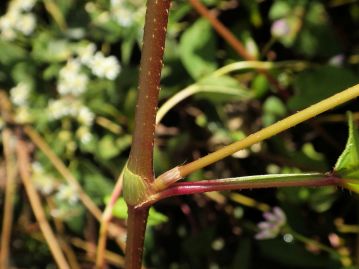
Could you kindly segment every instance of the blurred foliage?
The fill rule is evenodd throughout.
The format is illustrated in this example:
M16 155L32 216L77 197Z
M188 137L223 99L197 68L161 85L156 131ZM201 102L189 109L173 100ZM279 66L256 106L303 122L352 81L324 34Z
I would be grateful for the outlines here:
M157 128L154 162L156 174L215 150L358 82L359 45L359 4L355 1L333 0L329 1L309 0L238 1L216 0L202 1L244 45L249 53L264 61L304 61L309 63L304 69L276 68L267 72L279 83L276 87L265 75L254 70L241 70L216 79L209 75L222 66L243 60L215 31L208 21L201 17L186 0L174 0L171 8L162 79L160 105L177 93L194 83L203 89L178 104L167 113ZM43 136L52 149L70 169L86 192L98 206L103 207L128 156L131 144L140 51L145 13L145 0L98 0L92 1L14 0L0 2L0 86L9 96L13 106L16 124L30 124ZM229 192L173 198L160 202L150 214L146 243L145 264L150 268L190 269L199 268L279 268L357 268L359 259L357 245L359 226L358 196L332 187L319 188L296 188L241 191L247 199L231 200ZM333 166L340 175L357 177L358 152L356 127L358 116L357 102L351 102L269 140L253 146L192 175L186 180L196 180L271 173L329 172ZM77 191L66 183L41 151L34 150L32 180L44 198L44 207L52 223L63 223L63 240L80 237L93 244L98 227L80 202ZM20 190L16 195L15 216L11 247L11 263L14 268L54 268L52 257L32 216L26 196ZM280 206L286 214L287 228L277 238L261 241L254 239L263 204L269 207ZM121 199L113 210L117 225L125 227L125 206ZM348 109L354 111L349 126L349 140L346 147L347 129L345 113ZM88 262L83 249L73 247L79 260ZM349 165L355 168L354 174L342 169ZM108 249L121 253L111 242ZM0 119L0 130L8 126ZM3 158L0 163L3 175L4 165Z

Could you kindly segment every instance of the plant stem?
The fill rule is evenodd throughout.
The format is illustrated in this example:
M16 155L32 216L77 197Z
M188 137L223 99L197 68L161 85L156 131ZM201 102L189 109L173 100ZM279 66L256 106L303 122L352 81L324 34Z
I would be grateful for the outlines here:
M132 206L128 206L128 213L127 228L128 226L127 235L127 245L125 259L125 269L140 269L141 267L143 251L144 239L148 214L149 210L149 207L147 207L136 209Z
M242 43L209 11L208 10L199 0L189 0L190 3L197 11L200 14L208 20L216 31L222 36L224 40L226 40L235 51L246 60L253 60L256 58L250 54L246 49Z
M155 126L155 122L160 86L161 71L163 63L163 58L170 0L148 0L144 32L142 53L140 67L138 94L136 108L134 134L128 165L129 170L133 173L139 176L148 182L153 181L153 147Z
M156 123L159 123L168 112L176 105L180 102L189 97L195 94L202 92L220 92L226 94L241 95L245 98L251 97L251 94L249 92L241 91L242 89L235 88L235 89L203 84L199 80L199 82L192 84L181 90L174 95L165 102L158 110L156 118ZM218 77L226 75L231 72L235 71L256 69L267 70L278 68L289 68L293 70L298 71L302 70L310 66L310 64L302 61L269 62L259 61L241 61L239 62L233 63L225 66L215 71L205 78Z
M136 106L135 125L132 145L128 163L124 173L124 197L128 206L128 226L126 248L125 269L140 269L142 260L144 237L149 208L135 209L136 204L146 198L150 190L148 185L154 180L153 167L153 154L155 122L160 86L160 82L167 27L170 0L148 0L144 31L143 44L140 68L139 81L139 89Z
M107 204L105 209L103 212L100 227L99 237L97 246L96 257L96 265L98 269L104 268L105 264L105 258L106 244L108 227L110 222L112 218L112 214L113 208L117 200L120 195L122 190L123 176L123 169L117 181L112 193L110 199Z
M57 239L52 230L48 222L43 208L41 202L40 198L35 188L32 183L30 173L31 170L28 146L25 141L20 138L17 142L17 152L19 167L20 175L22 180L33 211L42 232L45 238L51 252L57 265L61 269L70 269L69 265L65 258Z
M1 268L9 268L9 251L13 219L13 214L15 198L16 188L16 177L17 173L15 155L14 141L14 137L9 128L5 128L2 133L2 138L4 151L4 155L6 163L6 180L3 221L1 237L0 267Z
M240 150L262 141L279 133L320 114L359 96L359 84L356 85L328 98L309 107L269 126L241 140L227 146L219 150L185 165L178 167L181 177L184 177L197 170L207 166L224 158Z
M236 38L234 34L230 31L207 9L205 5L204 5L198 0L189 0L190 4L197 10L197 12L207 19L218 33L237 53L239 55L244 59L248 61L255 60L256 58L248 52L244 45ZM277 89L279 93L281 93L287 97L286 94L277 80L274 78L265 70L258 69L258 72L266 76L267 80L269 81L271 85Z
M70 171L56 154L52 150L46 142L34 129L29 126L25 126L24 131L29 137L34 144L44 153L53 165L57 170L63 177L67 182L70 185L78 192L80 199L89 211L97 220L101 220L101 211L87 194L86 194L77 180Z
M151 205L158 201L169 197L216 191L234 190L253 189L264 188L287 187L303 186L312 187L334 185L340 185L343 183L343 179L330 175L315 173L305 173L303 174L273 174L232 178L212 180L206 180L190 182L184 182L176 183L162 191L152 195L144 202L136 208L142 208Z

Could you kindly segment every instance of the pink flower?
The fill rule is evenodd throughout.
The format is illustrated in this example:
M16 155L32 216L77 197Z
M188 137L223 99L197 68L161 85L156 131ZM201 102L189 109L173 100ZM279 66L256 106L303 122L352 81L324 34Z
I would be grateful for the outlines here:
M272 212L265 212L263 215L265 221L261 222L260 221L257 225L259 231L255 236L255 238L259 240L275 238L281 231L286 222L286 217L283 211L278 207L274 207Z

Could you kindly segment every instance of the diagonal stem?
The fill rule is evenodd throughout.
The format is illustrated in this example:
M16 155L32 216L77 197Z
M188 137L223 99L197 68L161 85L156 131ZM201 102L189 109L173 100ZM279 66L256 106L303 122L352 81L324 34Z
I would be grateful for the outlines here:
M35 216L42 232L45 238L51 252L57 264L60 269L70 269L69 265L65 258L58 241L55 235L52 230L50 225L47 220L44 210L42 206L40 198L33 184L32 184L30 172L31 171L29 154L28 145L19 135L19 139L17 143L17 152L19 167L20 175L22 180L32 208Z
M273 136L322 113L355 98L359 96L359 84L358 84L330 97L307 108L269 126L241 140L227 146L219 150L185 165L178 167L179 173L182 178L197 170L207 166L224 158L240 150Z

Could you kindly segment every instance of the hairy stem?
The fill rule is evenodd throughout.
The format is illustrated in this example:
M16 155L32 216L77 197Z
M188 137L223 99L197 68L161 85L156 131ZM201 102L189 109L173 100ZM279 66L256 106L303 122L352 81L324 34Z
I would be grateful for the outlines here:
M163 63L163 58L170 0L148 0L143 41L143 45L140 68L138 95L137 99L135 119L135 125L133 137L133 141L128 164L129 170L149 182L153 181L153 148L155 125L155 121L160 85L161 70Z
M166 189L151 196L136 208L146 207L158 201L169 197L216 191L234 190L253 189L264 188L287 187L303 186L312 187L334 185L342 185L344 180L335 176L317 173L306 173L302 174L274 174L242 177L212 180L206 180L190 182L184 182L176 183Z
M178 167L182 178L195 171L211 164L231 155L232 154L240 150L262 141L307 120L346 102L359 96L359 84L356 85L328 98L309 107L269 126L241 140L227 146L219 150L185 165Z
M171 0L148 0L147 5L140 70L139 81L139 90L136 107L135 125L132 145L128 163L125 169L123 183L123 192L125 200L128 206L128 230L127 234L125 268L128 269L140 269L142 260L144 237L148 213L149 208L135 209L135 205L143 201L147 197L150 192L149 184L154 180L153 169L153 154L155 123L156 113L159 95L161 72L162 68L169 9Z
M128 208L128 213L127 228L128 226L127 234L128 232L127 239L127 245L125 259L125 269L140 269L141 267L143 251L144 239L148 214L149 210L149 207L139 208L141 209L136 209L130 205Z

